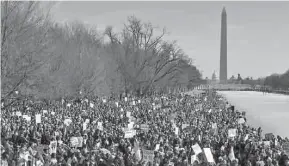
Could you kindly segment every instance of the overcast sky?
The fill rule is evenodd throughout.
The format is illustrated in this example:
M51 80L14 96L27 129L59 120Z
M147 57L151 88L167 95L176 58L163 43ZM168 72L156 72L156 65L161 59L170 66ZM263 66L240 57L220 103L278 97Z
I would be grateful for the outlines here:
M99 2L95 1L87 2L76 1L72 2L59 2L52 11L54 18L59 22L79 20L97 27L102 31L106 25L111 25L117 29L121 29L128 16L134 15L144 21L149 21L154 25L167 28L170 33L165 39L172 40L177 40L180 47L193 59L196 66L202 71L204 76L211 77L214 69L219 76L220 42L220 34L221 12L224 5L226 7L228 28L228 79L232 75L236 75L240 73L242 77L249 76L256 78L260 76L266 76L275 73L284 73L289 67L289 2L192 2L153 2L149 1L145 2Z

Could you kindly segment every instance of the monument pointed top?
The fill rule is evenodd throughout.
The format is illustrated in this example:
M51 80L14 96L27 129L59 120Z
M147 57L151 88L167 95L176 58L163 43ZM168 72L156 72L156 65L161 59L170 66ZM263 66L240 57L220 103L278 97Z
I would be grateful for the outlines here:
M226 13L226 8L224 7L223 6L222 13Z

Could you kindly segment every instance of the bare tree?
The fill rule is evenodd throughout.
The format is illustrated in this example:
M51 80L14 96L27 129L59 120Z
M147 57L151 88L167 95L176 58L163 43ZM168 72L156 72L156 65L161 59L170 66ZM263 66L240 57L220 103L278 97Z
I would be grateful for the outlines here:
M37 72L52 56L47 50L50 43L46 38L50 29L49 9L47 13L43 13L39 2L29 1L30 2L6 1L2 1L1 4L1 71L1 82L2 98L5 99L9 98L15 90L24 89L29 88ZM19 88L21 87L27 87L25 88Z

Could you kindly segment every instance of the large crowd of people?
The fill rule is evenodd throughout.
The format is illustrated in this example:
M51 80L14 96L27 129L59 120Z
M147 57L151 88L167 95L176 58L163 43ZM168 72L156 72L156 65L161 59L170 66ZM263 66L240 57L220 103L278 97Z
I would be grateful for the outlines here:
M248 125L246 118L246 113L236 109L214 91L210 90L198 95L178 94L163 94L140 97L130 96L118 98L93 98L63 99L59 101L48 101L50 102L26 100L1 109L1 166L8 166L111 166L203 166L212 165L225 166L229 165L238 166L289 166L288 152L285 148L289 143L288 139L269 133L264 134L261 128L254 128Z

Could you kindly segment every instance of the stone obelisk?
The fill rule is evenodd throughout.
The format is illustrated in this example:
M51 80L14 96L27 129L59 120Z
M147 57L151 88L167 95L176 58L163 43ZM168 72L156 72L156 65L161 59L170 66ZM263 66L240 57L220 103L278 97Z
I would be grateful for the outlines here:
M225 6L222 11L221 18L221 34L220 57L220 70L219 75L220 83L226 83L227 81L227 16L225 8Z

